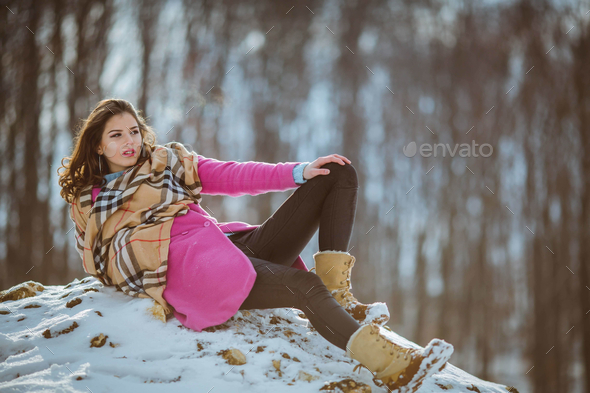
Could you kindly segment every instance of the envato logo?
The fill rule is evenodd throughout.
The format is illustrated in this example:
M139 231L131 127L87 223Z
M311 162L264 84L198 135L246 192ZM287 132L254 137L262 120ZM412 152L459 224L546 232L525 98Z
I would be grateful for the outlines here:
M449 144L434 144L434 145L427 143L421 144L419 148L420 155L423 157L437 157L437 153L439 146L442 150L442 156L445 157L448 150L450 156L454 157L459 148L459 157L487 157L491 156L493 152L493 148L490 144L486 143L479 145L473 141L472 141L471 145L466 143L454 145L454 149L453 150ZM412 157L416 154L418 150L416 142L412 141L408 145L403 147L403 153L408 157Z

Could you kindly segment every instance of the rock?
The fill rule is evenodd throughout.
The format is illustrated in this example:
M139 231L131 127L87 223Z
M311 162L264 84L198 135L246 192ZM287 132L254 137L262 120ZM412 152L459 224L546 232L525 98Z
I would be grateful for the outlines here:
M370 386L365 384L361 382L357 382L351 379L345 379L340 381L334 382L328 382L319 390L324 391L334 392L353 393L371 393L372 391Z
M166 314L164 309L163 306L156 301L154 299L154 305L150 308L148 309L154 317L155 318L162 321L162 322L166 323L167 319L166 318Z
M55 332L52 336L50 329L46 329L43 333L44 338L53 338L58 336L62 334L66 334L71 332L78 327L80 326L74 321L71 326L58 332Z
M231 327L230 326L228 323L229 322L227 322L217 325L208 327L203 329L203 331L209 332L211 333L220 330L222 331L227 330Z
M288 320L280 317L278 316L272 316L269 322L271 324L281 324L290 323L292 322Z
M100 335L95 337L90 340L91 344L90 347L100 347L104 346L108 337L109 336L106 336L101 333Z
M280 360L272 360L272 363L274 367L277 371L279 373L279 377L282 377L282 371L280 370L281 362Z
M298 375L298 379L301 380L309 382L319 379L319 376L315 376L308 373L302 370L300 370Z
M12 287L7 290L0 292L0 302L10 301L14 301L19 300L24 298L36 296L36 291L44 291L45 289L43 285L37 282L33 281L28 281Z
M78 298L75 298L70 301L66 303L66 307L68 308L72 308L81 303L82 303L82 299Z
M242 365L247 363L245 355L239 350L234 348L230 348L229 350L224 350L219 352L218 354L221 354L224 360L225 359L229 365Z

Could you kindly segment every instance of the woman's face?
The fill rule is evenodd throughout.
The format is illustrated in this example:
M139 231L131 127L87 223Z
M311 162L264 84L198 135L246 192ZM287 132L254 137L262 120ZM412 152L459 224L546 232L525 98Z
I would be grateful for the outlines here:
M142 144L142 138L136 119L130 114L124 111L124 113L112 116L106 123L103 132L101 141L97 151L101 156L102 165L108 164L109 173L114 173L131 167L136 164L139 157ZM128 155L124 153L130 150L133 150L132 154Z

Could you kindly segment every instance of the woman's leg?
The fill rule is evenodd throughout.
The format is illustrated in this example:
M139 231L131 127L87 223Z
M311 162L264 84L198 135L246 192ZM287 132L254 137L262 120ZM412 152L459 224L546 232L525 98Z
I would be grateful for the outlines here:
M359 323L345 311L329 292L319 277L315 274L298 269L276 264L272 262L249 256L257 274L253 288L241 306L240 310L260 309L293 307L303 311L314 328L325 338L330 342L341 349L346 350L346 345L351 335L360 328Z
M356 212L358 185L356 170L352 165L330 162L321 167L331 170L328 175L318 175L297 188L277 210L261 225L253 231L238 233L229 237L231 241L247 255L290 267L295 261L319 227L319 251L331 250L348 251L348 246L352 231Z

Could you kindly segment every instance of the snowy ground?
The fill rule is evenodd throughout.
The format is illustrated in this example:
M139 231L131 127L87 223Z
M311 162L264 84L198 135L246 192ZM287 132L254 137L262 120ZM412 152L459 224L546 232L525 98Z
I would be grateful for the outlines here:
M184 327L173 317L166 324L155 318L149 310L154 304L153 300L131 298L111 287L105 287L91 276L80 281L76 279L66 286L47 286L35 296L0 303L0 392L7 392L169 392L317 392L326 385L357 386L357 391L387 392L387 388L374 385L369 370L362 368L353 374L354 361L318 334L299 310L289 308L237 312L228 322L199 333ZM435 392L509 392L505 386L483 381L466 373L449 363L445 369L423 384L418 393ZM387 333L398 342L413 347L419 347L392 332ZM363 383L371 388L362 391Z

